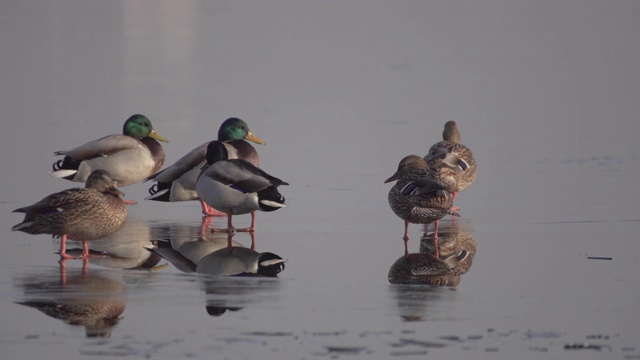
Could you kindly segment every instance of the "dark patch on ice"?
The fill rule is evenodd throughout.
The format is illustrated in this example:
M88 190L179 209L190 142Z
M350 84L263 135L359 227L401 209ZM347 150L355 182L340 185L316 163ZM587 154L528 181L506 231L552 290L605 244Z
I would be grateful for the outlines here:
M329 353L346 354L355 354L355 355L363 353L371 353L371 352L367 347L359 346L325 346L325 348Z
M275 337L284 337L293 336L293 333L289 332L275 331L271 332L265 331L255 331L251 332L243 333L243 335L248 336L256 336Z
M392 347L396 347L415 346L425 348L442 348L447 346L446 344L426 341L413 339L401 338L398 342L389 344Z

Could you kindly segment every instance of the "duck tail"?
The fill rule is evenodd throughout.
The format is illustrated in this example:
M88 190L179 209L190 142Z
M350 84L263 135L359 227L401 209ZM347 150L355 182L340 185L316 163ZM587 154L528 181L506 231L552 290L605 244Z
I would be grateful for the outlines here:
M285 200L284 196L278 192L276 186L271 186L257 193L258 195L258 204L261 210L267 212L274 211L282 207L286 207Z
M259 258L258 269L258 274L269 277L275 277L284 270L285 266L286 259L283 259L279 256L273 253L267 252L261 254Z
M158 182L149 188L148 192L149 192L150 196L145 198L145 200L161 201L166 202L170 202L171 194L171 183Z
M23 222L13 226L11 229L13 231L23 231L28 233L30 231L26 230L33 225L33 222L29 221L30 222Z
M51 175L58 178L64 178L68 180L72 180L78 169L81 163L81 161L74 159L69 156L65 156L63 159L57 161L52 164L52 172L50 172ZM60 153L56 152L55 155L61 155Z

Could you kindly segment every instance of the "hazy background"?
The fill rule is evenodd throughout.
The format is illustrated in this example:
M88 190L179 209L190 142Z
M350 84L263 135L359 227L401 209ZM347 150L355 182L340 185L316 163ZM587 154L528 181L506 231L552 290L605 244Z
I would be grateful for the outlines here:
M424 154L440 137L445 120L457 120L464 142L473 150L478 162L478 180L457 199L465 223L478 241L478 258L446 308L434 307L450 315L437 318L453 329L516 328L578 332L577 340L594 325L596 332L614 331L634 340L640 333L634 309L640 299L637 274L640 155L640 3L632 1L53 1L3 1L0 5L0 196L4 249L0 256L6 274L23 273L34 265L56 266L50 238L8 231L21 217L9 211L76 184L48 177L54 153L121 130L124 120L135 112L148 115L157 131L171 141L164 146L168 165L202 142L215 138L219 124L231 115L242 118L268 145L258 148L264 170L292 184L282 189L290 208L258 216L258 247L289 258L278 308L271 316L285 321L280 328L318 329L366 326L402 331L408 324L390 322L385 316L397 318L385 276L389 267L402 252L402 222L388 209L386 180L405 154ZM166 204L143 202L149 184L136 184L122 190L141 204L130 209L132 220L200 222L198 203ZM2 333L19 338L46 318L41 313L9 303L16 298L8 277L0 290L10 310L1 315L5 324L23 322L18 329L2 328ZM256 315L228 321L233 333L259 326L267 321ZM135 295L127 308L127 318L144 317L146 293ZM142 334L133 320L124 321L113 334ZM155 296L178 295L181 289L167 285L150 293ZM162 311L162 323L181 324L181 316ZM615 257L611 262L586 261L586 255ZM421 228L413 226L411 248L415 252ZM432 326L424 322L411 329L419 332ZM61 332L63 324L49 320ZM196 323L183 330L202 329ZM198 302L197 320L204 310ZM353 309L366 308L364 315Z

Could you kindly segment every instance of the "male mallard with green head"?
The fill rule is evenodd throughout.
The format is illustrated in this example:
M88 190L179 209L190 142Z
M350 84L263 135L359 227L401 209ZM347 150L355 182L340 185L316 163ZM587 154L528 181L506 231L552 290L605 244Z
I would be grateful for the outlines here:
M403 238L405 243L405 255L409 255L407 244L409 239L408 228L409 223L420 224L435 223L434 239L437 238L439 220L448 214L460 216L451 210L453 202L451 196L446 192L445 187L435 172L429 169L424 159L416 155L409 155L401 160L395 173L384 182L397 181L388 194L389 205L396 215L405 221L405 229Z
M123 127L123 134L117 134L106 136L69 150L55 152L54 155L64 155L65 157L53 164L52 176L78 182L85 182L91 173L95 170L106 170L111 176L118 186L127 186L141 181L162 167L165 157L162 147L156 140L167 142L169 141L154 130L150 120L145 115L135 114L126 120Z
M229 159L228 151L223 142L214 141L208 144L206 156L207 164L198 178L196 185L196 191L201 200L210 206L226 213L228 217L228 228L220 231L255 231L255 211L259 210L270 212L286 206L284 197L278 192L277 186L289 184L268 174L245 159ZM252 218L251 227L244 229L235 229L232 224L232 215L246 214L251 212Z
M124 194L116 188L113 178L105 170L95 170L89 176L86 182L85 188L73 188L49 195L38 202L32 205L14 210L14 212L26 213L23 222L12 227L12 231L20 231L30 234L49 234L61 237L60 252L61 258L73 258L66 253L66 239L82 241L83 245L82 258L89 257L89 250L86 242L108 236L119 230L126 222L128 215L127 207L121 198Z
M443 134L443 140L435 144L430 148L429 152L424 158L430 167L438 172L441 179L445 185L447 190L453 194L453 200L455 201L459 191L464 189L470 185L476 178L476 162L470 149L461 143L461 136L455 121L452 120L445 123ZM460 207L453 207L453 211L458 211Z
M196 182L202 168L206 163L206 151L209 141L194 149L171 165L164 169L148 177L145 181L152 180L157 181L149 190L150 196L145 199L150 200L169 202L199 200L196 190ZM229 158L245 159L254 165L259 167L259 156L254 147L245 140L264 145L264 141L252 133L245 121L234 117L224 121L219 128L217 140L223 144L227 150ZM200 199L203 215L223 216L227 214L216 211Z

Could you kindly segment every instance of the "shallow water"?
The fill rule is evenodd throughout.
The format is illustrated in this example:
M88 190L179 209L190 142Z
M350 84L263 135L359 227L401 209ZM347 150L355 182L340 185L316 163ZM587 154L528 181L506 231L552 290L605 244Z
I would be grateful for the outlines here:
M100 358L411 358L628 359L640 358L638 251L640 148L637 142L640 86L638 4L621 1L578 5L479 3L300 2L246 3L194 2L116 2L88 4L71 0L41 3L18 1L0 4L0 70L4 86L0 87L0 203L2 240L0 290L0 358L29 359L44 356L69 359ZM144 201L149 184L137 184L121 189L140 204L131 207L128 224L112 238L91 243L92 250L109 252L114 256L90 260L84 273L80 260L68 260L62 273L56 253L58 240L9 231L22 217L10 211L77 184L46 176L56 152L120 130L125 119L136 111L149 116L158 132L171 140L165 147L168 165L194 147L215 137L219 124L227 117L239 116L269 145L258 148L264 170L292 184L281 189L290 207L271 213L258 213L256 250L276 253L289 260L278 279L208 277L182 271L144 249L158 241L196 241L203 233L198 203L167 204ZM479 165L477 181L458 196L462 219L444 219L442 234L458 232L475 239L477 254L456 288L389 284L386 274L403 252L403 223L387 207L388 178L402 157L413 152L422 156L440 136L445 120L457 120L465 143L473 149ZM85 306L99 303L112 310L110 323L92 319L69 324L21 303ZM410 226L410 252L419 252L422 226ZM250 234L238 233L232 238L245 246L252 244ZM249 216L237 216L239 227L249 223ZM155 271L130 269L144 264ZM224 226L226 220L214 219L213 226ZM215 240L205 224L204 237Z

